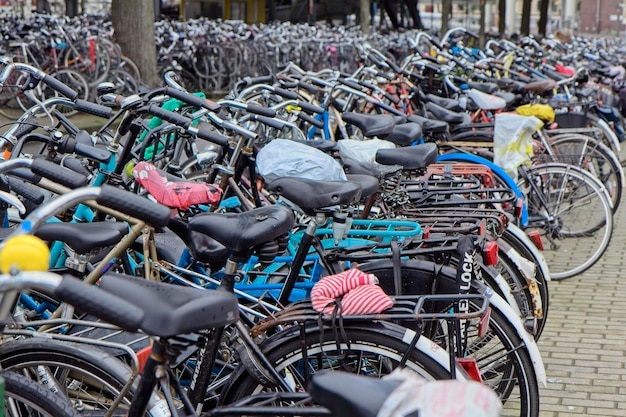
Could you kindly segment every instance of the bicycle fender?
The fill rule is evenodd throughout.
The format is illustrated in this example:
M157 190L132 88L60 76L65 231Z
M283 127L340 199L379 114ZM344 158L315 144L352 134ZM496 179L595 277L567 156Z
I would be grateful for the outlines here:
M441 154L437 159L437 162L457 161L461 161L482 164L487 166L506 183L507 186L513 190L518 197L523 198L523 194L513 179L500 167L495 164L491 161L485 158L470 154L460 153ZM528 214L526 201L524 201L522 209L521 220L522 227L528 225Z
M377 322L367 321L344 321L344 327L348 327L354 329L368 331L373 331L400 340L405 344L409 345L415 335L415 331L389 322L381 321ZM447 371L450 372L450 357L447 351L425 336L420 336L415 348L425 354ZM265 354L288 340L300 338L300 329L296 326L295 328L286 330L278 333L265 340L262 345L262 350ZM456 366L456 380L467 380L469 378L463 369L459 366ZM319 332L319 325L309 326L306 330L307 334ZM322 331L329 332L333 331L330 325L325 325Z
M525 244L529 251L533 253L535 263L542 271L547 280L550 281L550 274L549 267L542 253L528 237L528 236L522 229L515 225L508 223L507 229L517 238Z
M506 301L520 318L522 315L521 311L519 308L518 304L513 295L510 286L506 281L503 276L499 272L494 278L495 283L497 284Z
M525 329L521 320L520 316L516 314L509 304L492 290L486 286L484 286L485 294L489 299L490 305L494 308L498 309L505 317L507 317L517 332L518 335L525 345L531 358L538 383L543 384L543 387L547 387L547 380L545 367L535 340Z

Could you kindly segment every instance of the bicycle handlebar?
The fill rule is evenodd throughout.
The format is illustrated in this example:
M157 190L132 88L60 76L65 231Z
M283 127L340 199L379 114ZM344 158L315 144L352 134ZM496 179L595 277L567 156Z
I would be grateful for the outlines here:
M35 174L72 189L78 188L87 185L89 179L86 177L71 170L58 165L43 158L37 158L32 160L32 163L30 167L31 171Z
M168 225L170 218L170 209L167 207L149 200L145 198L124 190L112 186L104 185L99 188L100 191L96 198L96 202L102 205L116 210L133 217L143 220L156 227L162 227Z
M88 178L73 171L41 158L32 159L28 158L17 158L2 162L0 165L0 173L10 173L23 178L34 183L39 183L42 177L70 188L78 188L83 186L88 182ZM25 170L19 168L29 168Z
M16 70L28 73L29 74L36 79L43 82L56 91L73 101L77 99L79 95L75 90L50 75L35 67L24 63L20 63L12 62L5 66L0 74L0 87L4 85L13 71ZM36 85L33 84L31 88L32 88Z
M80 99L76 99L74 105L74 109L78 111L96 116L104 119L108 119L113 115L113 110L109 107L87 101Z
M179 100L189 104L193 106L206 109L210 111L216 111L220 109L219 105L206 99L175 88L169 87L169 86L162 89L154 90L159 92L157 94L165 94L171 97Z
M69 275L60 275L49 272L40 272L31 271L14 274L6 274L0 275L0 292L17 291L29 289L33 289L48 293L62 301L77 306L81 310L93 315L107 322L120 327L128 331L134 331L139 330L144 318L144 312L132 303Z
M153 103L138 110L160 118L184 129L202 139L210 141L223 146L228 145L228 138L213 132L206 124L199 127L192 126L192 119L178 113L166 110ZM232 131L249 138L256 138L257 134L231 122L222 119L214 113L209 112L206 117L222 128Z

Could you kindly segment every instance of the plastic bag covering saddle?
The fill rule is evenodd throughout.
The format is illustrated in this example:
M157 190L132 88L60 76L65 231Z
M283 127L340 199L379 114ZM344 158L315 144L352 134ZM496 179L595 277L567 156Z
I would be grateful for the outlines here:
M285 139L274 139L262 148L258 153L256 159L257 170L268 182L283 177L296 177L314 180L327 181L347 181L346 176L340 164L329 155L308 145Z
M138 183L143 187L160 203L166 206L183 210L187 210L190 206L198 204L213 204L219 202L221 198L222 190L218 187L210 184L189 182L184 181L178 182L169 181L166 177L161 174L155 166L147 162L142 161L133 168L133 175Z
M363 140L344 139L337 142L340 155L362 162L368 162L375 163L376 153L379 149L391 149L396 148L396 145L392 142L375 138L371 139Z
M442 381L427 381L413 372L403 369L398 372L394 371L383 379L394 379L403 381L387 398L378 412L377 417L411 416L428 417L499 417L502 404L495 392L487 386L475 381L446 380Z
M332 314L338 306L338 314L344 316L380 313L393 306L393 302L377 284L378 280L375 275L365 273L356 269L351 269L341 273L325 277L313 286L311 293L311 299L312 305L315 310L324 314Z
M532 136L543 124L539 119L533 116L522 116L517 114L505 113L496 114L495 122L494 137L494 163L502 168L508 173L515 177L517 168L523 164L530 163L530 158L533 153L533 146Z

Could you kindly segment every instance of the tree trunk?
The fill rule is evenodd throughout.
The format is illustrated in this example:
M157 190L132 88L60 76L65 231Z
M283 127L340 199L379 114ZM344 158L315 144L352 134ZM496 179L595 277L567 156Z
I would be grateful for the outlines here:
M142 81L152 88L162 84L157 73L156 62L157 62L156 53L154 25L155 12L154 7L154 0L112 0L111 9L111 20L114 28L115 40L120 46L123 54L132 60L138 67L141 73Z
M365 34L369 34L370 32L371 13L370 6L370 0L359 0L359 18L361 31Z
M76 0L66 0L65 3L65 15L69 17L74 17L78 15L78 1Z
M441 24L440 36L443 37L449 29L449 19L452 12L452 0L442 0ZM441 39L442 43L446 39Z
M499 19L498 24L498 28L499 36L503 39L506 31L506 0L499 0L498 3L498 17Z
M530 34L530 24L531 2L532 0L523 0L522 8L522 12L521 27L520 31L522 35L526 36Z
M540 0L540 15L538 23L538 33L543 36L547 35L546 34L547 22L548 17L549 5L550 1L548 0Z

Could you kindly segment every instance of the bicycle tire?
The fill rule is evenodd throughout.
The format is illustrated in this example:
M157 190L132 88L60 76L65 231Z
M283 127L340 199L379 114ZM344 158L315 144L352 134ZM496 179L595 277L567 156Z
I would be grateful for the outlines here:
M617 135L606 121L597 115L590 112L568 112L564 113L556 113L556 122L560 125L567 126L571 126L570 128L577 128L586 129L591 128L597 131L593 133L595 138L604 144L616 154L619 154L621 146ZM567 119L570 118L574 118L573 126ZM560 131L557 129L554 133L558 135Z
M132 370L119 359L102 350L88 345L51 340L23 339L8 342L0 346L0 365L3 369L17 372L33 380L41 380L40 372L44 372L52 389L61 390L65 397L70 399L76 408L81 409L83 415L89 414L102 415L132 375ZM158 398L152 397L148 409L153 411L147 415L164 417ZM126 396L118 410L126 413L136 382L131 389L131 393Z
M4 379L5 383L4 396L4 401L5 407L3 416L11 417L24 416L75 417L80 417L81 415L78 411L73 408L72 403L68 401L60 395L54 393L40 384L33 381L16 373L3 370L0 374Z
M372 376L382 376L382 372L391 372L409 346L402 338L407 336L407 329L390 323L376 322L368 322L364 324L356 324L352 322L344 322L345 339L350 341L350 347L336 339L336 335L329 326L322 331L316 329L308 332L304 342L300 340L298 326L289 328L278 333L267 339L261 346L266 357L285 378L293 378L294 383L299 382L304 390L302 370L304 366L302 362L304 344L306 355L310 360L306 367L310 372L333 369L338 366L343 370L358 373L366 373ZM243 367L239 367L232 376L220 399L220 404L229 404L240 399L274 388L266 388ZM423 351L418 347L410 352L406 366L429 379L450 379L450 372L432 359L431 352ZM340 358L337 349L349 351ZM425 342L434 349L443 352L430 342ZM324 352L329 360L319 360Z
M525 191L530 220L525 230L538 230L543 238L548 240L549 245L544 245L544 255L550 267L551 278L557 280L571 277L587 270L597 262L607 249L613 232L613 211L605 190L601 183L589 173L574 166L555 163L546 163L525 168L518 181L520 188ZM545 201L547 208L541 202L541 198Z
M105 80L111 67L111 58L106 47L101 44L99 38L90 37L83 39L66 49L63 58L64 67L77 71L86 79L90 87L92 87ZM92 62L92 54L94 62Z
M115 85L115 93L124 96L128 96L139 92L139 84L138 79L134 78L130 73L122 69L112 69L109 73L107 80Z
M618 159L612 150L599 141L591 137L583 135L569 135L560 137L552 142L551 146L556 155L556 162L563 162L575 165L590 172L600 180L607 189L610 195L614 214L617 210L621 200L624 183L624 171Z

